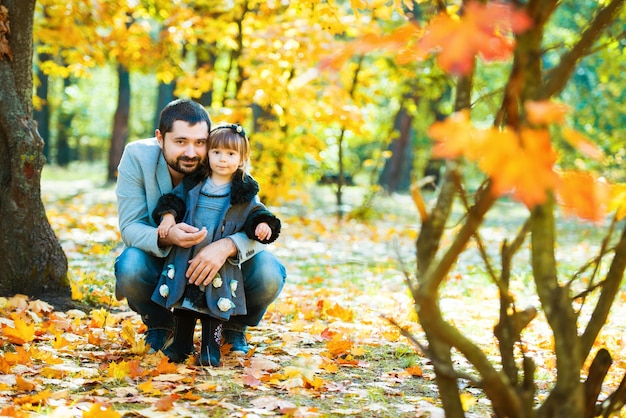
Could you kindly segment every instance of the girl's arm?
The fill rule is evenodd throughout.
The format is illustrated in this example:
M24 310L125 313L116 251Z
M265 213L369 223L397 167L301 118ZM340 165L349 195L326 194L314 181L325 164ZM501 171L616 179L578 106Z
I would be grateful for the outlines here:
M250 214L246 220L243 230L250 239L255 240L264 244L268 244L274 242L279 236L281 229L281 220L266 209L258 209ZM257 226L263 223L267 224L271 230L271 233L269 237L265 239L259 239L256 232Z

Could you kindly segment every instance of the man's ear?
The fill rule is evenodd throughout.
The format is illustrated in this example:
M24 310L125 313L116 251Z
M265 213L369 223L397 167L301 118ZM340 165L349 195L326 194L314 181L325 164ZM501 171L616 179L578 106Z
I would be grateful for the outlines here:
M156 129L155 132L155 136L157 139L159 145L162 150L163 147L163 142L164 138L159 129Z

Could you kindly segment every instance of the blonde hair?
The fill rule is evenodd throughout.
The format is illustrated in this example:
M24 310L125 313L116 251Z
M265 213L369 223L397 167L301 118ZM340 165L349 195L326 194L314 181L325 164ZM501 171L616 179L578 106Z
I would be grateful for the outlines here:
M219 123L210 131L207 147L208 150L219 148L230 149L238 152L241 157L241 163L240 168L243 174L249 174L250 166L250 143L242 126L237 124L233 124ZM209 166L209 175L211 175L211 170Z

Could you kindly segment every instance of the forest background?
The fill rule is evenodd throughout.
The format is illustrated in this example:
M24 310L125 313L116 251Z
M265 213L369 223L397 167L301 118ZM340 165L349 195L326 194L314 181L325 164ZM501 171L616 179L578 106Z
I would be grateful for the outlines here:
M624 144L621 129L624 124L622 77L624 70L624 28L624 17L623 2L532 2L518 4L526 15L498 2L484 9L475 3L367 2L198 2L106 1L45 1L37 2L33 32L35 44L33 104L48 168L63 167L78 173L84 165L103 168L103 194L110 190L123 147L128 141L153 135L158 110L173 97L191 97L206 105L214 119L240 123L252 134L254 173L263 186L263 198L280 212L281 207L311 228L321 241L325 233L351 236L347 229L399 219L384 202L391 196L403 206L413 205L422 230L417 238L411 235L412 223L401 221L383 236L407 233L418 250L416 273L406 266L406 244L395 256L418 312L429 307L435 321L420 321L426 331L402 328L405 337L433 364L438 386L428 394L439 396L448 417L470 409L475 394L486 397L498 415L554 416L553 407L568 399L592 399L593 412L576 400L570 408L585 410L585 415L621 408L620 364L600 390L606 371L598 383L577 385L601 347L588 341L607 343L593 326L570 356L573 363L560 364L559 339L572 339L572 322L588 314L579 300L610 287L611 303L594 294L604 313L594 310L590 317L604 325L615 297L623 274L618 272L622 241L610 235L622 225ZM511 271L526 284L530 274L543 278L551 264L534 260L541 246L540 233L570 226L554 203L558 202L566 212L606 228L607 236L583 236L599 254L588 264L595 266L590 276L559 260L571 281L557 280L542 291L543 282L537 282L538 297L554 335L552 343L542 341L541 348L553 352L555 364L546 371L575 369L575 383L562 372L551 384L538 377L527 361L528 347L518 336L537 314L536 310L519 311L509 290ZM450 270L472 237L483 277L498 289L501 308L496 334L499 346L510 344L512 358L500 347L503 370L497 378L476 351L438 322L439 289L443 278L465 277L469 270ZM530 252L525 273L507 269L507 240L502 241L502 273L494 272L486 246L491 240L480 236L477 229L488 210L513 228L495 235L515 235L515 226L522 227L513 244ZM363 352L352 348L344 329L319 333L333 361L354 366ZM279 366L258 364L243 375L243 386L257 389L263 379L277 379L281 390L293 389L289 373L273 374ZM322 384L313 377L325 367L305 363L295 373L305 389L320 389ZM330 306L319 300L316 313L352 322L345 300ZM565 313L551 318L548 299L565 289L570 298ZM545 95L532 89L533 76L515 79L518 69L545 71ZM4 328L14 344L31 329L13 316ZM312 411L265 398L265 407L305 414ZM449 371L459 349L476 370ZM380 413L375 402L366 410L362 406L340 410L340 414ZM520 146L504 150L507 128L518 133ZM474 391L507 375L503 390ZM436 264L431 243L452 247ZM41 382L12 381L22 392L33 392ZM54 212L54 202L46 203L56 234L63 235ZM338 221L330 233L318 225L334 215ZM29 397L23 403L37 408L51 401ZM541 49L527 69L522 63L538 44ZM529 223L512 214L525 207L531 210ZM494 200L503 193L506 210L500 213ZM6 303L8 308L24 309L19 297ZM421 370L408 363L404 373L421 376ZM560 227L545 223L555 209ZM79 275L93 297L103 283L85 284ZM305 310L296 307L289 315L308 318ZM596 401L609 395L610 405L596 407ZM521 244L528 233L534 237L530 248ZM413 414L419 402L412 396L408 408ZM448 199L461 207L441 210ZM435 413L428 402L421 405L423 413ZM335 382L322 389L344 392ZM324 210L313 213L317 200L322 200ZM74 295L89 298L72 283ZM497 332L506 328L513 331L512 338ZM325 198L327 189L333 190L332 204ZM439 218L448 230L437 232ZM305 274L307 282L324 278ZM523 203L508 207L510 197ZM471 383L459 390L458 379ZM106 372L115 376L115 361ZM615 251L612 263L602 259ZM135 335L125 341L135 348ZM403 358L403 348L391 356ZM406 374L391 378L404 381Z

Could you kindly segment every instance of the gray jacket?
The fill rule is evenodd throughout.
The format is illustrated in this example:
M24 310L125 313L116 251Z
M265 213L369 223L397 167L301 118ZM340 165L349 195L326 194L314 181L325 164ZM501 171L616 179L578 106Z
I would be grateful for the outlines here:
M172 192L173 186L168 167L156 138L150 138L132 142L127 145L121 159L118 169L118 176L116 190L118 206L119 226L124 244L129 247L135 247L155 256L160 257L167 257L172 247L160 248L158 243L157 225L151 217L161 195ZM228 236L234 243L238 251L238 257L230 261L239 264L251 258L257 253L265 249L264 245L248 238L244 232L240 232Z

